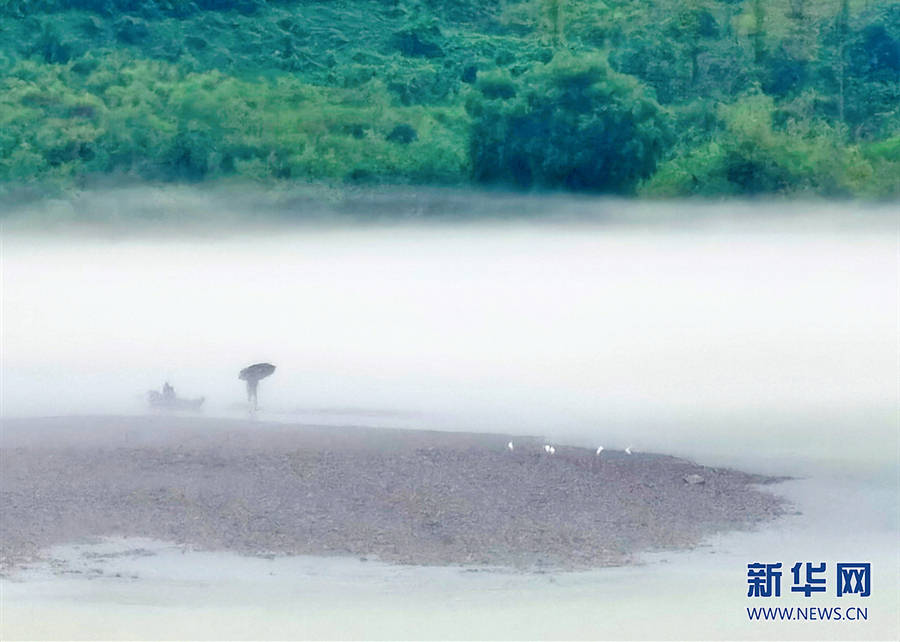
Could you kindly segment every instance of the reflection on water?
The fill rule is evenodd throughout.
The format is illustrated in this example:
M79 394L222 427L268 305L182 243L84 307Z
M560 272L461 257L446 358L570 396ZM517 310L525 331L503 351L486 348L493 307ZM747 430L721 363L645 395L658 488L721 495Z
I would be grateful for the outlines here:
M6 234L3 240L3 413L8 416L106 412L144 412L142 394L169 379L185 397L207 396L206 414L239 413L245 395L236 371L262 359L278 364L277 373L260 385L261 418L535 433L588 446L625 447L681 453L712 463L751 462L759 471L806 473L823 464L890 475L896 463L897 358L897 219L886 215L851 224L858 212L833 208L821 218L792 218L788 206L743 208L744 220L724 224L708 215L694 221L692 207L658 205L662 218L681 223L638 225L544 222L258 230L244 235L231 228L204 235L93 240L85 234L55 238ZM648 205L615 205L620 220L647 214ZM592 202L581 199L577 210L584 216Z

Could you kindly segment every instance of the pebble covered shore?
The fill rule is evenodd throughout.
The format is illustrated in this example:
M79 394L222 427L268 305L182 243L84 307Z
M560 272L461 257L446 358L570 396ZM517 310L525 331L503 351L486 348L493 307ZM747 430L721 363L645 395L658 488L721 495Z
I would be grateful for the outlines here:
M713 532L752 528L785 512L783 500L759 486L775 479L731 470L706 467L666 455L606 450L598 457L594 450L556 444L553 456L543 451L543 440L505 435L269 424L240 420L153 416L149 417L74 417L4 420L0 438L0 563L4 572L37 556L48 546L107 535L148 537L208 550L229 550L247 554L347 555L402 563L440 565L496 565L523 568L581 568L629 563L642 551L693 547Z

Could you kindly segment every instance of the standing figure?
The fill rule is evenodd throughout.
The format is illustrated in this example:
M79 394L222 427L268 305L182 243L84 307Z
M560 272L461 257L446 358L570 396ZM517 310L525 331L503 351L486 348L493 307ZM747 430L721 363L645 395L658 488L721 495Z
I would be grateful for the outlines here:
M239 379L246 381L248 401L252 410L258 409L258 384L260 380L271 375L275 370L275 366L268 363L258 363L247 367L240 371L239 375Z
M252 406L254 410L258 407L258 379L247 379L246 381L247 395L248 401Z

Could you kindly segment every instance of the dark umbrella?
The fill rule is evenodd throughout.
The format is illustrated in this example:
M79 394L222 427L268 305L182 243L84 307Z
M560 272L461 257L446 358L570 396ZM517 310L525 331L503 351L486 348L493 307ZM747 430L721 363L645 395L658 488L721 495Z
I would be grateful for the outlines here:
M253 409L257 409L257 390L259 380L269 376L274 373L275 369L274 365L267 363L257 363L242 369L239 374L239 379L246 381L248 398L248 402L252 403Z

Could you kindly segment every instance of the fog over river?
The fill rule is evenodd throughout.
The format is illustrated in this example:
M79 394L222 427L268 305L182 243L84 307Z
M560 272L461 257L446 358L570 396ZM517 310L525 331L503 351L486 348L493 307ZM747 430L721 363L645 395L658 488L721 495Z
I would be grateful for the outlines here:
M74 227L49 235L7 224L3 240L3 412L4 416L145 412L143 393L169 380L181 396L206 396L205 414L243 413L244 391L236 372L250 362L268 360L279 368L261 387L262 419L523 432L584 445L625 446L690 455L718 463L744 462L761 472L789 472L812 461L876 471L896 465L898 361L897 216L888 207L865 210L785 205L632 205L614 202L554 199L546 202L549 213L575 211L569 218L429 224L240 226L234 216L181 235L175 217L145 233L114 234L101 226L92 234ZM189 220L176 201L163 206ZM206 200L180 205L203 210Z

